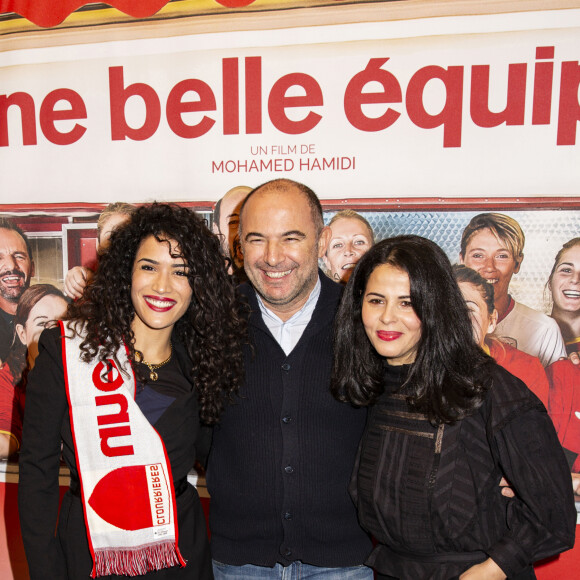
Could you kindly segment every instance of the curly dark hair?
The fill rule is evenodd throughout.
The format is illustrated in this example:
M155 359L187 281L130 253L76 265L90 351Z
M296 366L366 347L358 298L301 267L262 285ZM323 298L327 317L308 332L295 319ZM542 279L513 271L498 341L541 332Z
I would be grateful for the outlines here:
M376 351L367 337L361 318L363 300L368 280L375 268L383 264L389 264L407 273L409 277L412 306L421 323L421 337L418 344L417 355L405 384L409 405L427 415L433 424L452 423L473 413L482 403L490 386L489 367L495 363L476 345L466 304L454 278L450 262L444 252L434 242L418 236L406 235L383 240L371 248L359 261L345 289L335 322L334 365L331 386L332 393L339 400L361 406L372 405L383 391L383 358Z
M227 273L217 237L208 228L206 222L189 209L174 204L154 203L137 208L126 223L112 231L109 249L101 256L95 276L85 289L83 297L77 302L70 305L67 317L76 333L85 328L86 336L81 345L82 359L88 363L96 357L106 365L110 358L116 361L116 353L123 342L127 346L131 363L135 361L135 339L131 326L135 313L131 297L132 270L138 249L146 238L153 236L159 241L171 240L177 243L181 256L187 264L189 282L192 289L192 298L189 308L173 329L173 339L183 343L193 363L191 373L198 391L201 418L207 424L217 423L225 404L236 393L243 378L242 345L245 341L245 320L240 311L240 304L233 283Z

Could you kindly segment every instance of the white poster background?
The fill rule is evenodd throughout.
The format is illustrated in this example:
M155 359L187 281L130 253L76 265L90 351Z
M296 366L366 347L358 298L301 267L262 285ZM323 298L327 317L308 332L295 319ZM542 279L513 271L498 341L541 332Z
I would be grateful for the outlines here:
M453 17L260 31L204 34L0 52L0 96L22 91L31 95L35 104L37 145L22 145L22 124L18 107L8 107L9 146L0 148L0 203L93 202L167 200L181 201L214 200L236 184L255 186L274 177L289 177L310 185L321 198L576 196L580 179L580 145L557 146L561 62L580 60L580 10L560 10L501 15ZM464 66L461 147L443 147L443 126L425 130L413 124L406 113L405 96L408 81L420 68L431 66ZM391 127L374 133L355 129L344 114L344 94L349 80L367 66L370 58L390 58L382 68L396 76L403 94L403 103L364 105L367 116L380 116L389 106L401 115ZM155 134L145 141L112 141L109 95L109 67L123 67L125 87L134 83L146 83L154 89L161 103L161 121ZM484 128L474 125L469 112L471 66L490 65L490 110L501 111L506 103L508 64L527 63L525 125ZM315 78L325 101L321 107L286 109L289 118L300 120L311 110L323 116L316 128L299 135L288 135L275 128L268 115L268 95L276 80L289 73L303 73ZM184 123L198 123L205 114L216 122L204 136L187 140L172 133L164 111L171 88L184 79L200 79L210 86L217 101L217 111L183 114ZM38 119L41 103L49 92L65 87L78 93L86 104L87 118L76 121L87 129L80 141L62 146L51 143L43 136ZM536 47L555 47L551 124L533 126L531 119ZM262 133L245 135L244 57L262 57ZM238 58L240 134L223 135L222 61L228 58ZM294 167L294 171L216 171L215 164L226 166L279 159ZM446 96L443 84L435 79L426 86L423 99L427 110L435 116L443 107ZM139 127L146 116L142 99L134 96L126 102L125 114L130 126ZM353 160L347 170L312 168L314 158L328 160L338 157ZM75 121L56 121L59 131L70 131ZM381 91L380 85L370 83L364 90ZM309 167L298 168L302 159L309 158ZM287 94L302 95L302 89L295 87ZM197 96L188 92L183 100L195 100Z

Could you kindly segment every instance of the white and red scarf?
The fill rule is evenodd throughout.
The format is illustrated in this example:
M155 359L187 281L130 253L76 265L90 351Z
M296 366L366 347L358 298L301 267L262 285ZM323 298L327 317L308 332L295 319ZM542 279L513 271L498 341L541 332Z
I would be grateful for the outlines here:
M80 359L82 336L65 336L66 326L61 322L65 381L70 413L70 419L79 473L89 547L93 558L92 578L111 574L134 576L176 565L186 566L177 544L176 510L171 470L163 442L135 402L135 378L123 344L116 355L123 372L119 370L112 359L108 370L96 357L88 364Z

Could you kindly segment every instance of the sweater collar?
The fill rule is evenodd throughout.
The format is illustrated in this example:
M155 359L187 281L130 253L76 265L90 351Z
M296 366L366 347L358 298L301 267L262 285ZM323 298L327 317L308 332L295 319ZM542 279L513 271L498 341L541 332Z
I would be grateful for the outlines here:
M312 328L316 327L321 323L327 323L329 319L333 321L342 293L343 287L330 279L319 269L318 272L321 285L320 294L309 324L305 331L305 334L310 332ZM250 309L249 324L264 331L269 332L263 320L260 309L256 292L250 283L244 283L238 287L241 294L247 299Z
M390 393L397 392L401 386L407 379L413 364L395 365L389 365L385 358L383 362L383 380L384 394L389 395Z
M383 364L383 368L385 377L390 377L396 380L400 379L404 380L408 375L412 367L412 364L394 365L390 365L385 358Z

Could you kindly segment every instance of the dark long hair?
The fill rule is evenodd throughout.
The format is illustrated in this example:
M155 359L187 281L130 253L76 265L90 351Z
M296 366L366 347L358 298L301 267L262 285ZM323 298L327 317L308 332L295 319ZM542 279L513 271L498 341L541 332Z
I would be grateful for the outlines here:
M495 364L475 343L467 307L453 275L450 262L444 252L432 241L418 236L406 235L383 240L371 248L360 260L346 288L336 317L334 363L331 389L337 399L360 406L372 405L383 390L382 382L384 359L377 353L365 333L361 317L363 299L369 277L378 265L389 264L407 273L409 277L412 307L422 324L416 359L412 366L405 384L405 392L412 407L428 416L432 423L451 423L473 413L482 404L489 385L485 367Z
M134 336L131 326L135 313L131 297L132 270L138 249L146 238L153 236L159 241L174 240L179 246L180 256L187 262L189 283L192 289L192 300L187 311L174 327L173 338L183 343L193 363L192 373L199 396L201 419L208 424L216 423L225 403L238 389L243 376L242 344L245 340L245 321L240 315L238 299L232 282L227 274L218 239L208 228L205 222L191 210L172 204L153 203L136 209L127 222L112 232L109 249L101 256L96 274L79 301L70 306L68 316L74 329L79 333L83 327L87 335L81 345L82 359L87 363L96 357L105 364L109 358L114 360L122 342L128 347L130 361L135 362Z
M19 382L27 366L27 346L22 343L16 333L16 326L19 325L25 326L32 310L37 303L47 296L56 296L66 302L66 299L62 292L54 286L49 284L36 284L28 288L24 291L19 299L14 321L14 335L11 348L6 358L7 363L13 376L14 384Z

